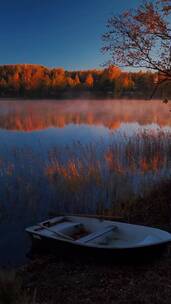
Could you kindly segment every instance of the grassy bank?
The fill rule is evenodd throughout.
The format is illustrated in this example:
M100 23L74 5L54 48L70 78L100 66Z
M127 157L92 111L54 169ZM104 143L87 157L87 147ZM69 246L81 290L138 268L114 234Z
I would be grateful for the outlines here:
M68 261L56 261L54 257L48 257L35 260L17 273L18 280L22 279L22 284L17 293L11 295L15 297L9 299L9 288L7 291L8 296L5 298L1 296L1 303L6 304L33 304L80 303L103 303L130 304L134 303L149 304L169 304L171 293L171 258L169 253L167 256L150 264L142 265L125 265L85 264L74 261L72 263ZM14 284L16 287L16 280Z
M19 269L15 272L1 272L0 279L0 304L28 304L85 303L107 303L126 304L130 303L139 304L165 304L170 302L171 292L171 246L163 257L147 264L110 264L90 262L88 263L76 260L71 257L71 259L56 258L52 256L37 257L27 265ZM146 224L166 229L171 232L171 182L168 181L159 185L143 198L140 198L134 201L127 201L123 202L122 207L118 212L128 222Z

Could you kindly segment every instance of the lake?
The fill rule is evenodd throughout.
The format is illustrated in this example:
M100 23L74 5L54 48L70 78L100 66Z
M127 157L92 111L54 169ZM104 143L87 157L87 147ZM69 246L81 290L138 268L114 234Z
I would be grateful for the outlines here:
M59 101L41 100L0 100L0 236L0 265L17 265L26 261L26 254L29 250L30 242L24 231L26 227L46 218L54 213L100 213L106 210L113 211L125 199L143 195L152 189L155 184L171 176L171 104L164 104L160 101L126 100L63 100Z

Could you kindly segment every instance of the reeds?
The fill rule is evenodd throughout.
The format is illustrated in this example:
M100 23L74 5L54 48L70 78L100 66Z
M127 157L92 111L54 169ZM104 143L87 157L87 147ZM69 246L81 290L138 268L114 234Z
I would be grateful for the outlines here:
M98 212L100 207L100 210L115 207L129 197L143 196L152 189L155 184L171 176L171 133L159 130L138 131L132 136L122 135L122 140L116 141L115 134L111 134L110 144L107 144L101 140L93 144L83 144L77 142L70 146L63 147L57 146L43 155L29 148L15 149L8 151L8 156L10 153L10 161L0 156L0 187L1 195L0 199L1 207L5 218L7 213L12 217L17 214L17 208L23 216L35 215L39 211L40 216L47 213L49 209L53 210L73 212ZM15 211L11 208L15 205ZM3 217L1 214L1 221Z
M121 143L114 142L102 149L97 145L92 145L84 146L79 143L74 145L71 153L66 150L62 157L58 154L52 153L49 159L49 163L45 171L50 181L56 187L58 192L70 194L70 201L79 199L81 205L81 199L87 198L87 205L89 202L89 195L91 191L91 202L94 206L103 201L104 208L109 206L113 202L117 203L124 200L124 195L132 197L150 191L152 186L161 179L170 176L171 162L171 137L170 133L161 132L157 133L153 132L141 132Z

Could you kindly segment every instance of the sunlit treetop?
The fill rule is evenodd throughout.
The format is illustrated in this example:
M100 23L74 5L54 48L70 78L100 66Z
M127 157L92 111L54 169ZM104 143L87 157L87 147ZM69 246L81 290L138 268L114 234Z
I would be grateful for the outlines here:
M119 15L115 15L108 20L107 25L107 31L103 36L104 45L102 50L110 55L110 59L108 63L124 66L149 69L157 71L163 74L167 79L171 80L171 0L162 0L158 1L147 1L141 4L140 6L133 10L127 10Z

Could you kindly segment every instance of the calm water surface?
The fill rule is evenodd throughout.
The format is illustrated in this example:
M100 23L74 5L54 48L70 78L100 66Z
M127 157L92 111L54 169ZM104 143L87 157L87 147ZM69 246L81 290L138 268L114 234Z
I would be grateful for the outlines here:
M25 257L30 245L29 241L24 232L25 227L45 218L53 212L78 213L95 213L105 208L112 210L113 206L117 204L126 197L142 195L151 189L155 183L170 176L171 162L171 104L165 105L160 101L120 100L73 100L51 101L16 101L0 100L0 236L0 265L19 264L25 261Z

